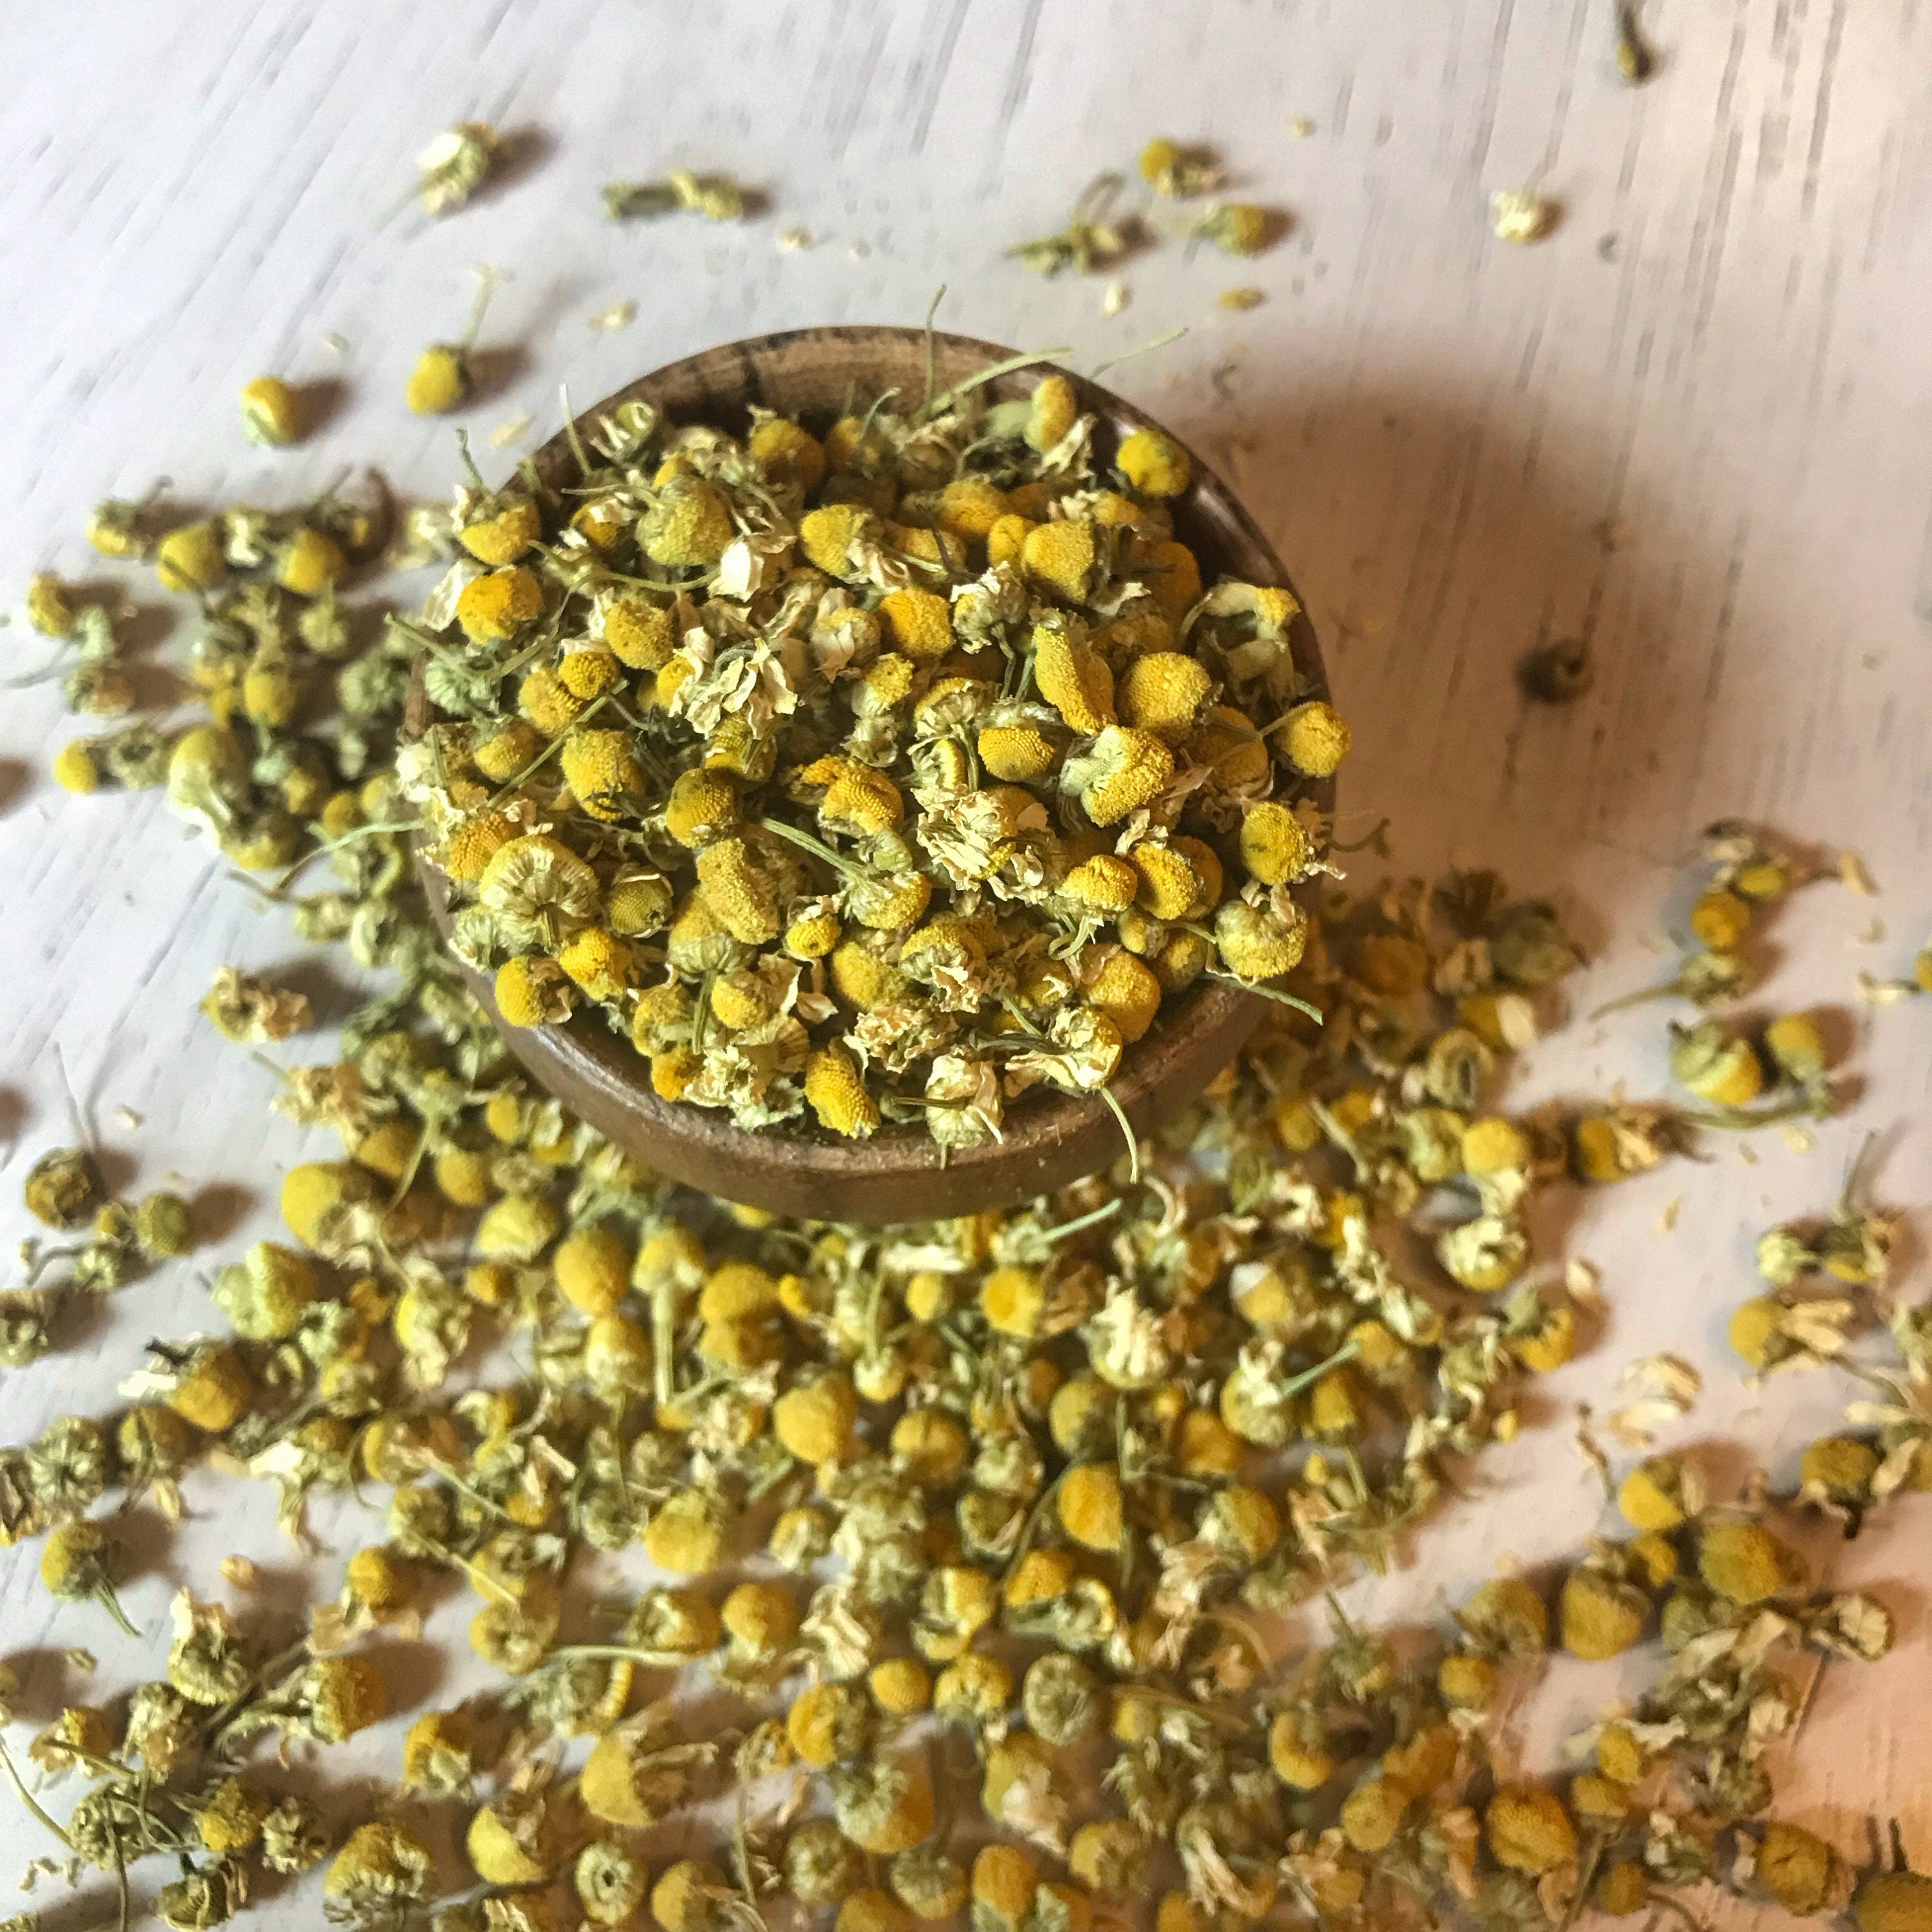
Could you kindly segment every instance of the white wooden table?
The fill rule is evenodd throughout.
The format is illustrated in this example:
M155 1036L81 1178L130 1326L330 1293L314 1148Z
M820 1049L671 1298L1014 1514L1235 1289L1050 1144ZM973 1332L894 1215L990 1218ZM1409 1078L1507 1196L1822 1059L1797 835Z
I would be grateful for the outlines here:
M169 474L184 499L296 500L344 464L379 461L400 489L438 494L455 468L450 429L406 415L400 388L417 350L458 329L479 261L508 272L484 338L523 360L464 419L478 436L526 410L547 434L560 380L584 404L646 366L742 334L828 320L917 321L943 282L945 326L1019 344L1072 344L1084 367L1184 323L1189 336L1112 379L1224 461L1309 598L1358 748L1345 779L1356 827L1391 813L1404 866L1465 854L1572 899L1598 955L1576 1009L1655 976L1697 828L1738 814L1864 855L1881 896L1817 886L1784 916L1772 1000L1833 1008L1865 1096L1802 1156L1771 1135L1580 1204L1566 1241L1601 1267L1612 1314L1592 1350L1548 1384L1520 1442L1484 1463L1482 1490L1426 1526L1401 1574L1357 1594L1371 1615L1433 1614L1508 1554L1529 1563L1576 1550L1599 1498L1568 1443L1575 1400L1605 1402L1624 1362L1667 1346L1705 1366L1708 1391L1676 1439L1726 1442L1782 1475L1846 1393L1824 1376L1747 1390L1721 1343L1760 1225L1829 1204L1862 1136L1883 1134L1882 1192L1910 1204L1932 1184L1932 1006L1856 1009L1854 972L1900 973L1932 926L1932 11L1915 0L1654 0L1646 15L1660 71L1633 91L1613 68L1607 0L71 0L0 14L0 586L14 598L34 567L100 576L79 535L88 506ZM1 1232L26 1234L18 1181L40 1150L72 1137L53 1052L136 1185L178 1177L225 1227L220 1243L110 1303L92 1328L0 1391L6 1438L27 1439L56 1413L106 1408L144 1340L209 1325L203 1271L272 1226L276 1177L308 1144L265 1111L270 1079L194 1010L217 964L301 970L301 949L145 796L69 802L44 774L68 728L46 685L0 706ZM1921 1864L1932 1861L1924 1576L1932 1517L1910 1502L1844 1555L1842 1572L1890 1582L1906 1642L1886 1664L1828 1676L1787 1808L1862 1852L1863 1813L1899 1814ZM1096 279L1040 281L1001 258L1008 244L1057 226L1082 184L1161 130L1219 143L1244 194L1292 211L1286 242L1251 265L1166 246L1123 269L1131 305L1106 319ZM195 1522L125 1593L146 1643L124 1641L90 1610L50 1612L28 1548L0 1556L0 1652L26 1654L32 1717L158 1670L170 1590L235 1550L292 1573L264 1492L200 1477L188 1485ZM431 133L470 116L527 136L528 165L457 218L375 224ZM772 212L748 226L605 224L598 184L680 166L728 169L769 190ZM1664 1087L1660 1018L1638 1014L1550 1041L1509 1098ZM256 452L237 433L236 390L264 369L340 384L340 407L298 454ZM1564 710L1525 706L1511 667L1529 644L1586 631L1600 667L1594 689ZM1491 238L1488 195L1532 182L1563 203L1557 231L1529 249ZM1533 1756L1616 1688L1605 1670L1554 1677L1526 1744ZM6 1868L46 1849L25 1815L0 1802ZM464 1682L422 1650L412 1690L448 1698ZM64 1676L53 1651L82 1641L100 1653L98 1678ZM1919 1224L1902 1292L1932 1290ZM601 334L587 318L628 299L635 322ZM12 670L41 656L20 629L0 646ZM1238 315L1215 298L1249 282L1268 299ZM362 1760L394 1767L394 1724Z

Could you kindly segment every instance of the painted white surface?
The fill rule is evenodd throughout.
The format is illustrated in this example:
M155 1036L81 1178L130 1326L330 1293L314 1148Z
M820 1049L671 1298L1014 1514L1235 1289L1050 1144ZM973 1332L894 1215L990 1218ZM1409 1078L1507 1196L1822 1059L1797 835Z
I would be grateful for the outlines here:
M584 404L646 367L737 334L827 320L916 321L942 281L947 326L1020 344L1075 344L1083 367L1186 322L1185 342L1119 370L1118 385L1219 456L1289 561L1358 735L1345 797L1352 812L1394 814L1402 864L1430 867L1453 850L1574 898L1597 955L1576 1010L1654 976L1696 828L1737 814L1864 854L1882 897L1816 887L1783 918L1772 1000L1834 1006L1866 1096L1802 1157L1774 1136L1576 1204L1562 1239L1602 1267L1612 1317L1592 1352L1549 1384L1523 1434L1362 1600L1394 1616L1453 1600L1506 1552L1532 1562L1577 1547L1597 1496L1568 1442L1574 1400L1604 1402L1624 1362L1667 1346L1706 1365L1708 1392L1680 1436L1748 1444L1779 1472L1849 1391L1824 1379L1748 1391L1721 1348L1758 1228L1780 1213L1827 1207L1860 1136L1883 1132L1887 1196L1920 1201L1932 1182L1932 1004L1862 1014L1850 1000L1856 970L1897 974L1932 927L1932 13L1912 0L1658 0L1646 11L1661 70L1635 92L1616 76L1604 0L1404 0L1400 6L1135 0L72 0L0 16L0 595L41 566L95 575L78 530L89 504L169 474L184 499L295 500L344 464L378 460L401 490L439 492L454 466L449 429L406 416L400 386L419 346L459 327L478 261L509 271L484 338L523 358L464 419L477 436L526 409L547 434L560 380ZM0 1233L28 1232L17 1183L35 1154L70 1135L52 1048L141 1187L176 1174L232 1220L224 1244L118 1298L58 1355L5 1378L0 1408L10 1440L73 1408L104 1408L144 1340L208 1324L200 1269L269 1226L275 1178L305 1143L265 1111L269 1078L194 1010L217 964L287 968L301 949L145 798L68 802L42 774L67 728L46 686L0 702ZM1910 1503L1850 1552L1900 1611L1907 1643L1886 1666L1827 1674L1789 1808L1861 1851L1863 1813L1900 1814L1922 1864L1932 1861L1923 1598L1928 1512ZM1000 258L1006 244L1057 226L1083 183L1162 130L1220 144L1243 193L1293 212L1289 238L1251 265L1167 246L1124 268L1132 306L1103 320L1099 280L1040 282ZM50 1615L27 1549L0 1554L0 1650L92 1644L104 1660L93 1688L45 1664L31 1678L34 1714L158 1670L170 1590L232 1549L290 1570L266 1494L202 1475L188 1486L196 1522L125 1594L151 1637L137 1649L88 1610ZM530 164L456 218L375 224L430 133L469 115L532 134ZM772 212L748 227L604 224L598 184L680 165L727 168L770 190ZM1636 1014L1550 1042L1511 1098L1664 1085L1660 1016ZM299 453L251 451L236 427L237 386L265 368L342 384L342 406ZM1567 711L1525 709L1510 666L1529 644L1590 630L1598 683ZM1488 234L1488 194L1534 180L1565 208L1546 243L1513 250ZM1588 1712L1615 1684L1605 1671L1558 1679L1540 1732ZM426 1648L406 1659L412 1693L448 1697L461 1684ZM0 1807L5 1870L43 1849L20 1813ZM634 324L602 334L586 319L628 298ZM1237 316L1214 298L1250 282L1268 299ZM19 630L0 643L10 670L40 661ZM1901 1288L1927 1292L1920 1226ZM364 1760L394 1766L394 1725ZM432 1630L460 1644L458 1605Z

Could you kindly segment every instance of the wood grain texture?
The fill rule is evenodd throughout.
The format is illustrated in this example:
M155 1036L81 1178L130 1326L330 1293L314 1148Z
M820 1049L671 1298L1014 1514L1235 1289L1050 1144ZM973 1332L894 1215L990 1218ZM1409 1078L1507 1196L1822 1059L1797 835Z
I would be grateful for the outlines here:
M1183 322L1188 339L1107 379L1204 449L1241 490L1306 596L1357 739L1345 833L1393 814L1405 867L1463 853L1580 905L1594 954L1576 1011L1654 976L1696 828L1737 814L1864 853L1882 896L1815 887L1780 922L1771 1004L1822 1004L1860 1066L1863 1102L1802 1156L1772 1137L1576 1204L1548 1236L1602 1267L1612 1312L1586 1355L1542 1387L1520 1438L1414 1540L1408 1564L1351 1597L1370 1616L1431 1616L1508 1555L1532 1565L1575 1549L1598 1498L1566 1444L1574 1401L1606 1402L1622 1363L1667 1346L1706 1367L1708 1394L1679 1434L1767 1458L1778 1477L1846 1393L1822 1376L1747 1388L1724 1358L1724 1312L1749 1288L1751 1239L1778 1213L1828 1205L1858 1139L1877 1131L1885 1192L1922 1200L1932 1174L1932 1010L1856 1006L1854 970L1897 974L1932 926L1932 10L1910 0L1651 0L1659 74L1640 91L1618 82L1601 0L1415 0L1397 10L1324 0L340 0L74 1L0 12L0 488L8 585L42 565L99 576L77 536L86 506L170 474L183 500L299 500L344 464L379 460L401 490L440 493L454 469L448 429L404 414L400 386L419 346L460 327L476 261L510 271L485 332L494 385L465 418L478 435L526 409L548 434L560 379L581 400L716 340L827 321L916 322L941 282L947 326L1016 343L1074 342L1082 368ZM337 1012L343 1002L282 926L145 800L64 800L41 774L68 728L45 684L10 692L0 714L0 914L11 970L0 1012L0 1186L70 1130L53 1048L135 1184L202 1190L222 1244L102 1306L53 1359L5 1378L10 1438L71 1408L103 1409L146 1338L211 1326L202 1268L272 1226L274 1176L310 1143L263 1110L272 1082L194 1010L218 963L287 972ZM1785 1809L1862 1856L1864 1815L1899 1815L1920 1865L1932 1862L1932 1739L1912 1714L1932 1652L1922 1610L1929 1522L1915 1502L1850 1554L1902 1610L1906 1642L1882 1666L1827 1673ZM1096 281L1038 282L1001 258L1010 242L1054 227L1084 182L1160 129L1221 144L1244 192L1292 211L1288 239L1252 264L1168 244L1126 267L1132 306L1104 318ZM49 1615L27 1550L0 1554L0 1628L30 1661L30 1717L158 1669L170 1589L236 1547L272 1560L292 1601L302 1565L276 1549L267 1495L197 1477L181 1541L140 1531L139 1646L85 1614ZM472 113L525 133L528 161L460 216L375 225L423 139ZM679 165L728 167L770 190L772 214L747 228L603 224L598 183ZM1660 1026L1642 1012L1571 1028L1536 1052L1507 1099L1664 1085ZM265 368L340 388L334 412L298 454L253 452L236 429L236 388ZM1589 695L1560 712L1526 706L1510 668L1530 644L1584 633L1600 667ZM406 1698L463 1695L459 1604L393 1658ZM1523 1737L1535 1761L1616 1688L1615 1668L1553 1673ZM1534 179L1564 207L1547 242L1510 250L1488 233L1486 195ZM307 1580L330 1588L360 1519L344 1504ZM12 1810L0 1814L0 1870L46 1848ZM357 1741L350 1762L393 1768L395 1724ZM52 1650L84 1640L104 1658L96 1680L62 1672ZM586 318L620 298L639 305L629 330L598 334ZM1214 298L1236 282L1263 288L1264 307L1228 315ZM1928 1292L1922 1219L1900 1289ZM172 614L143 608L140 632L160 646Z

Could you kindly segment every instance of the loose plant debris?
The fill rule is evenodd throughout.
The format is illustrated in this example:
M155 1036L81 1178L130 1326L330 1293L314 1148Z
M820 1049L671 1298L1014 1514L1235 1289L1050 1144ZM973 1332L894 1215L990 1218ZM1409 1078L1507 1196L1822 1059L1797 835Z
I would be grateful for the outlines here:
M1278 796L1346 736L1298 691L1267 588L1193 586L1163 521L1178 452L1158 439L1105 476L1059 377L1020 406L878 404L820 438L774 417L736 442L633 409L581 430L583 488L565 505L531 478L400 510L376 496L171 519L160 497L99 506L88 536L196 609L185 666L206 716L120 723L55 755L68 790L156 789L314 944L377 980L329 1059L277 1070L274 1108L340 1143L284 1178L285 1232L213 1272L208 1331L153 1342L106 1418L67 1417L0 1456L0 1541L38 1544L44 1586L112 1618L126 1557L110 1499L176 1511L190 1468L239 1468L276 1489L284 1529L307 1548L312 1497L362 1498L368 1532L305 1618L178 1593L163 1672L122 1700L64 1707L26 1753L0 1764L70 1879L147 1882L162 1923L201 1929L316 1868L331 1921L398 1932L521 1932L651 1921L663 1932L757 1932L780 1911L866 1932L968 1917L975 1932L1082 1932L1150 1897L1158 1932L1271 1924L1565 1932L1582 1911L1687 1916L1697 1887L1888 1932L1927 1924L1932 1883L1893 1857L1865 1870L1776 1810L1773 1772L1826 1663L1882 1656L1894 1634L1883 1604L1814 1577L1787 1532L1818 1512L1855 1531L1901 1492L1932 1486L1932 1318L1888 1285L1893 1225L1856 1168L1832 1213L1768 1230L1731 1340L1752 1373L1808 1365L1859 1382L1841 1429L1804 1449L1795 1486L1714 1498L1694 1451L1598 1462L1623 1522L1544 1582L1498 1575L1419 1642L1352 1624L1330 1592L1402 1560L1470 1460L1517 1435L1531 1378L1567 1364L1605 1298L1588 1263L1537 1252L1532 1207L1549 1190L1630 1179L1730 1130L1839 1105L1808 1016L1675 1029L1669 1058L1696 1107L1617 1100L1512 1115L1504 1084L1582 958L1557 909L1477 867L1358 890L1334 872L1324 826ZM1015 1064L1078 1060L1054 1016L1108 1013L1082 956L1161 965L1286 980L1260 1032L1186 1117L1106 1172L1015 1210L892 1228L774 1220L674 1186L607 1144L518 1074L434 926L410 856L427 830L459 886L458 944L528 986L538 1016L612 998L563 956L590 931L664 975L615 1003L675 1073L785 1018L807 1034L843 946L898 975L917 1015L987 1029L952 1078L905 1093L842 1038L850 1079L780 1066L763 1090L818 1112L912 1106L943 1138L993 1131ZM93 1150L47 1150L26 1178L26 1206L74 1246L28 1248L0 1326L10 1365L39 1353L37 1295L112 1288L191 1244L178 1196L111 1198ZM430 1634L453 1587L491 1688L412 1716L389 1790L309 1795L288 1759L359 1735L390 1712L380 1639ZM1721 826L1672 995L1717 1007L1746 989L1753 923L1803 872L1756 832ZM1527 1778L1496 1720L1544 1654L1601 1664L1656 1640L1635 1696L1572 1738L1564 1778ZM28 598L84 716L127 718L111 622L43 577ZM202 1008L238 1044L286 1043L308 1024L301 996L227 967ZM1696 1376L1662 1355L1636 1365L1617 1430L1635 1444L1688 1411ZM1161 784L1111 819L1092 806L1138 766L1079 767L1110 732L1148 736L1167 756ZM1052 776L1041 816L970 848L961 798ZM494 152L472 128L424 156L424 207L460 206ZM1141 173L1163 197L1216 191L1215 158L1156 142ZM444 572L419 623L362 596L379 565ZM1088 267L1111 244L1090 209L1030 265ZM900 923L872 924L858 903L910 872L928 900ZM1219 929L1234 907L1273 919L1265 974ZM1122 903L1068 905L1066 881L1112 856ZM942 1817L943 1769L969 1759L980 1817ZM416 660L445 722L412 740L403 719ZM556 848L493 900L488 868L529 841ZM993 932L1038 914L994 999ZM1031 778L1000 772L1001 731L1039 739ZM1208 904L1145 906L1181 860ZM1033 898L989 881L1060 847ZM451 407L467 388L458 345L433 386ZM1149 802L1198 768L1174 828Z

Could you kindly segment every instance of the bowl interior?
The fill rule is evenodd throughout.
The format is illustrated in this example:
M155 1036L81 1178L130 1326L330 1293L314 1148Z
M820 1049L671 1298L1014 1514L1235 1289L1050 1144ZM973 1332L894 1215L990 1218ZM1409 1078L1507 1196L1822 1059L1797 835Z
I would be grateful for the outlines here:
M488 977L465 969L466 979L521 1064L569 1108L649 1166L706 1192L794 1217L880 1222L936 1218L1018 1202L1099 1169L1121 1152L1120 1125L1103 1102L1038 1087L1011 1103L1001 1141L944 1154L918 1126L885 1126L866 1141L847 1141L808 1125L766 1134L739 1129L712 1110L661 1101L650 1088L644 1060L599 1018L582 1015L562 1026L512 1028L496 1014ZM588 425L628 400L647 400L674 422L703 422L742 434L754 405L798 417L816 430L893 388L910 399L951 386L1010 356L1012 351L973 338L902 328L841 326L789 332L722 345L652 371L580 415ZM1137 1132L1150 1133L1184 1108L1230 1059L1260 1018L1263 1001L1226 983L1202 980L1163 1006L1145 1036L1128 1048L1110 1090ZM1197 553L1206 582L1224 575L1274 585L1289 581L1270 546L1226 486L1193 451L1194 482L1174 506L1176 534ZM1082 409L1096 416L1095 452L1102 466L1121 438L1154 420L1100 386L1072 376ZM1298 670L1323 695L1328 689L1312 629L1304 614L1296 617L1289 638ZM579 473L567 438L560 433L532 458L544 483L565 488ZM1043 371L1036 367L997 377L983 388L989 400L1028 395ZM446 932L449 919L441 874L418 856L434 914Z

